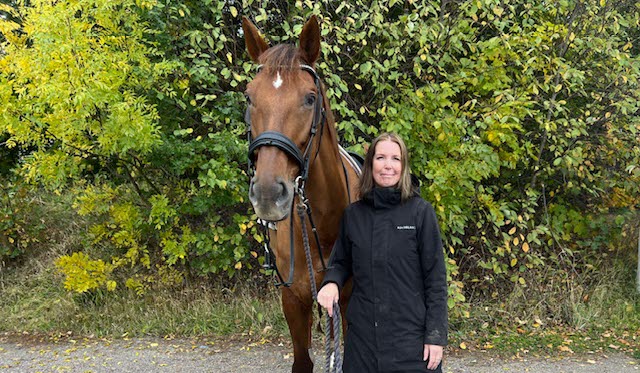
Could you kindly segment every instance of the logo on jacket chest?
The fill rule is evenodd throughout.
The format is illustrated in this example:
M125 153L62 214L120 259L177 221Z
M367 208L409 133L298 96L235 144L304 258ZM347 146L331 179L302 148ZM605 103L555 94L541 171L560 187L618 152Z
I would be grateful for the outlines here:
M397 230L414 230L417 228L413 225L398 225L397 228Z

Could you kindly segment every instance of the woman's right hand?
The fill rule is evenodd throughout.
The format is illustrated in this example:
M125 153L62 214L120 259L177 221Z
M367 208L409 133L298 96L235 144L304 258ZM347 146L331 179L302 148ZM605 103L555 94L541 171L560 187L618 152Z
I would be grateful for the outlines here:
M322 287L318 293L317 299L318 303L328 311L330 317L334 316L333 315L333 304L339 300L339 290L337 284L330 282Z

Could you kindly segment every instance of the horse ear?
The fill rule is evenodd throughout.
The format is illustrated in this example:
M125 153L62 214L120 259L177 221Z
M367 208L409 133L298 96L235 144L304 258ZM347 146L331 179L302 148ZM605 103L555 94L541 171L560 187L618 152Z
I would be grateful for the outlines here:
M254 62L258 63L258 59L261 54L266 51L269 47L265 40L264 40L256 26L247 18L243 16L242 19L242 26L244 33L246 47L249 54L251 58Z
M300 36L300 50L302 59L308 64L313 66L319 55L320 51L320 30L316 15L313 15L305 24Z

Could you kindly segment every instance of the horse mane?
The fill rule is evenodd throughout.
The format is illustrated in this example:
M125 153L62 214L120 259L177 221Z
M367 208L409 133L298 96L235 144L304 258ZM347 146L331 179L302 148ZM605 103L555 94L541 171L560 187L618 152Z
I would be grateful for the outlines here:
M280 44L266 50L259 58L259 63L270 73L277 71L281 71L290 72L299 69L300 64L308 64L307 62L302 60L301 55L298 48L291 44Z

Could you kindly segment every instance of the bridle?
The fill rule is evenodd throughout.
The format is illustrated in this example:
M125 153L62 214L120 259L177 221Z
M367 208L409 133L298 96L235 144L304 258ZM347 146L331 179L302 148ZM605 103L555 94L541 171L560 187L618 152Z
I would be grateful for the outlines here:
M317 97L314 103L314 114L309 136L304 152L302 152L292 140L282 133L275 131L266 131L257 136L255 139L252 138L250 112L248 106L245 115L245 120L247 124L247 134L249 146L248 159L249 176L252 176L255 171L254 165L256 157L256 150L263 146L274 146L278 148L297 162L300 170L298 178L296 180L297 188L301 182L303 187L308 177L310 159L313 140L319 129L321 141L326 118L321 87L321 82L319 77L315 70L309 65L301 64L300 68L309 73L313 77L317 90ZM260 64L258 71L263 67ZM317 149L320 150L320 142Z
M251 178L255 173L256 150L264 146L275 146L296 161L299 166L299 174L295 180L294 192L300 199L300 203L305 206L315 239L323 270L327 269L322 253L318 233L312 218L311 208L305 195L305 185L308 178L311 159L311 151L316 133L320 133L315 158L319 153L326 117L323 101L321 82L319 76L311 66L304 64L300 64L300 69L306 71L313 77L317 92L317 96L314 105L314 112L308 140L304 151L301 151L293 141L281 132L273 131L265 131L253 139L252 134L250 111L248 106L245 115L245 121L247 125L247 136L249 145L248 154L248 173ZM293 283L294 261L293 212L294 204L292 203L290 215L290 268L289 279L285 281L275 264L275 256L270 247L269 236L269 227L274 226L274 222L258 220L263 229L265 256L264 268L275 270L279 280L275 285L288 287ZM258 72L263 67L259 65Z

